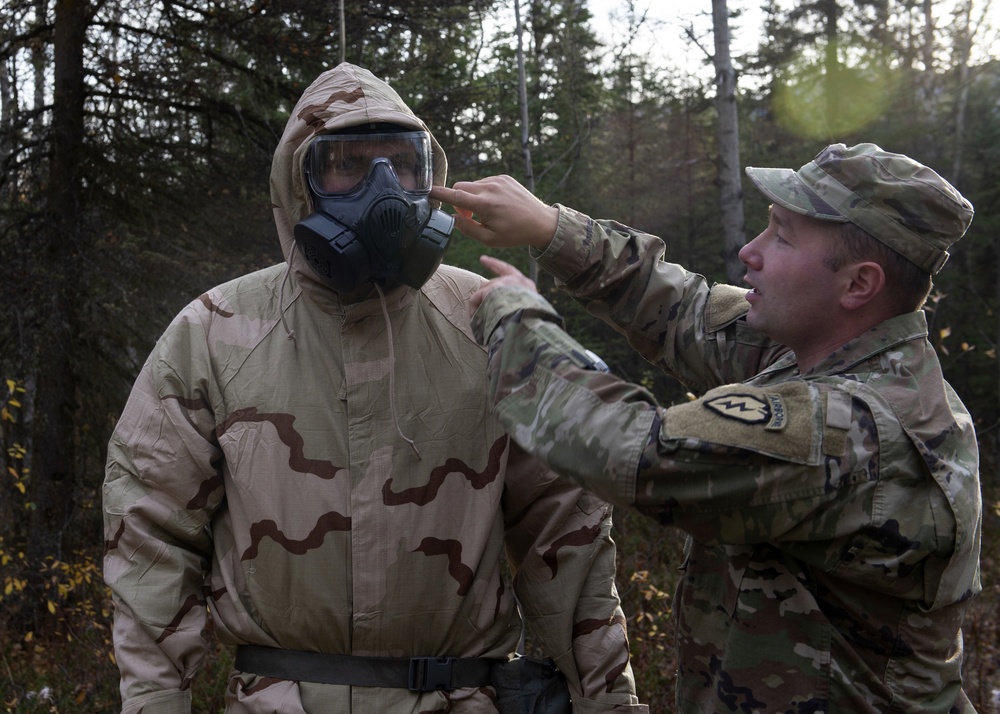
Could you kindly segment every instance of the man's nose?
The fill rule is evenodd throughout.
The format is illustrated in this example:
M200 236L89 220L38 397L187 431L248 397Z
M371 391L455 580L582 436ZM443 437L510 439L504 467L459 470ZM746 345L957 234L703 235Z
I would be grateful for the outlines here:
M739 251L738 256L741 262L748 267L756 269L759 265L759 253L756 249L756 238L755 238L744 245Z

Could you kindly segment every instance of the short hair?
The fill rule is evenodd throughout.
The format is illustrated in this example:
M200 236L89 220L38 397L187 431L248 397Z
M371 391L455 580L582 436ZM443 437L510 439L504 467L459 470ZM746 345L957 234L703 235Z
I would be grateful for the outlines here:
M932 279L930 274L852 222L846 222L837 226L833 245L824 258L824 265L834 272L852 261L870 261L878 263L883 269L886 280L886 294L895 315L918 311L924 306L932 288Z

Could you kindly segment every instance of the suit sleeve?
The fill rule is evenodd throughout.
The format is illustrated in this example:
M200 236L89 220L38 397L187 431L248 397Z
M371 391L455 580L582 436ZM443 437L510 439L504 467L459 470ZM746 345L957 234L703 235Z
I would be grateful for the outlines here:
M615 584L616 547L611 537L611 506L570 481L559 477L515 446L511 448L504 501L507 547L515 572L515 589L533 639L547 656L551 656L568 681L576 712L648 712L647 706L638 704L630 662L626 625Z
M168 329L140 373L109 445L103 496L105 539L104 573L115 603L114 626L115 657L120 670L123 714L187 714L191 706L189 686L208 646L202 634L208 621L203 588L211 550L209 522L222 497L221 476L214 467L221 455L214 436L215 425L203 378L194 376L207 361L201 330L190 306Z

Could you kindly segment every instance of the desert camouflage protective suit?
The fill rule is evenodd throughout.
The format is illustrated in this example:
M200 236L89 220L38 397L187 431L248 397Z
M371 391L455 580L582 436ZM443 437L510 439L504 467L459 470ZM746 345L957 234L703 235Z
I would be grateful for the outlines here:
M614 584L615 553L609 504L550 473L514 445L487 408L485 351L472 336L465 302L483 278L443 265L419 291L404 286L385 293L386 318L379 298L346 305L318 281L295 248L291 227L312 209L303 180L303 156L312 136L345 127L385 122L426 130L391 88L357 67L342 65L320 76L296 105L274 157L271 180L275 219L287 262L213 288L185 308L167 328L141 371L110 444L104 495L106 538L105 573L116 603L114 638L125 713L166 714L190 712L192 677L204 655L208 611L223 642L332 653L383 656L449 656L506 659L516 648L522 629L511 588L500 567L506 548L516 569L514 589L527 614L530 635L566 674L577 712L647 711L635 698L624 620ZM226 711L300 713L496 712L492 687L412 693L406 689L353 687L282 680L234 672L229 682ZM434 141L436 182L445 179L446 159ZM391 414L389 389L394 385L397 419ZM414 440L419 459L399 432Z
M943 377L921 312L897 316L847 344L806 374L799 374L793 353L746 326L746 289L708 285L704 278L665 261L662 240L560 206L557 233L538 263L591 312L617 328L644 357L677 377L701 398L664 409L645 390L594 369L580 346L561 330L559 317L543 298L526 290L501 286L489 294L473 319L478 338L489 341L494 407L515 440L558 471L688 533L686 559L675 602L678 627L678 712L973 712L961 687L962 619L970 598L978 592L981 515L977 445L970 416Z

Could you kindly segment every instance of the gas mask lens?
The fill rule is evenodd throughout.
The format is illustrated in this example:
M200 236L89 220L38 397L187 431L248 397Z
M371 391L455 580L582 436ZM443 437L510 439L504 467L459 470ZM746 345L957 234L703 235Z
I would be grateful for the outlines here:
M350 194L360 187L373 161L382 157L390 162L396 174L401 188L408 193L425 194L432 186L433 166L430 139L426 132L413 131L398 133L351 134L320 135L311 142L307 160L307 173L312 190L319 196L333 196Z

